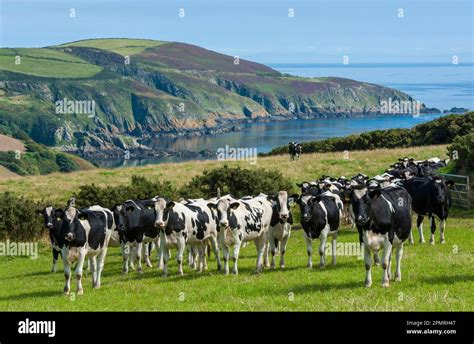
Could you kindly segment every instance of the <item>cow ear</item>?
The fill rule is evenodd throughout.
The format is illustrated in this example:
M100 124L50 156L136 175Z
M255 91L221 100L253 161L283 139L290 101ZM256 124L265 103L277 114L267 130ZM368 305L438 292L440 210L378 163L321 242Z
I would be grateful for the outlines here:
M381 194L381 189L374 189L369 192L369 196L371 199L375 197L379 197Z
M240 203L238 202L234 202L230 204L230 208L233 210L237 209L240 205Z
M299 197L301 197L297 194L292 194L294 195L291 195L288 199L290 206L294 203L299 203Z
M217 209L217 204L215 203L210 202L208 203L207 204L208 208L213 209Z
M173 208L175 204L173 201L170 201L166 203L166 207L169 208Z
M451 188L452 187L456 184L455 183L453 180L447 180L445 183L447 186Z
M79 212L78 216L79 220L87 220L88 217L88 213L80 212Z
M128 206L126 209L127 212L132 212L136 209L132 206Z

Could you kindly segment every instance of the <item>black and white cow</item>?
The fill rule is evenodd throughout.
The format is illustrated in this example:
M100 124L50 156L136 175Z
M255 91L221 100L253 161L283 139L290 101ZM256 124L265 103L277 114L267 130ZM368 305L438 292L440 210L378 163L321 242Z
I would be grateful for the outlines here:
M300 143L293 142L289 142L289 148L290 160L299 160L302 153L302 147Z
M454 182L450 180L445 181L440 177L436 176L434 177L414 177L403 182L403 185L410 195L413 201L413 211L418 215L416 222L420 237L420 243L425 242L422 229L424 216L428 216L431 226L431 230L430 243L434 245L435 241L434 237L436 229L435 216L440 219L440 242L445 244L445 238L444 233L451 203L450 187L454 186ZM411 242L413 242L412 234L411 236Z
M94 206L78 210L72 206L68 206L61 214L62 223L61 232L62 242L58 243L62 246L62 254L66 283L64 289L66 296L70 291L70 286L71 264L77 260L76 270L77 286L77 295L83 295L82 280L82 275L84 262L86 257L92 257L91 263L92 281L94 288L100 288L101 282L101 273L104 266L107 249L111 234L115 226L112 212L108 209L98 206Z
M124 230L122 233L122 252L124 259L124 268L123 272L127 273L128 270L126 262L131 261L137 261L137 273L143 273L142 263L142 256L144 256L146 265L152 267L149 257L151 253L151 249L148 243L153 243L159 252L159 231L155 226L155 219L154 198L147 200L126 200L121 206L120 212L124 219ZM158 253L158 267L162 268L162 256Z
M353 209L357 223L362 226L363 231L364 253L364 258L366 273L365 286L369 288L372 284L371 270L372 268L372 259L371 252L377 253L383 247L382 262L383 271L382 284L383 287L388 287L391 276L391 261L392 247L396 248L396 270L395 279L401 282L401 261L403 253L403 246L404 242L409 236L412 222L411 219L412 201L410 196L404 188L395 186L391 186L383 188L378 187L372 188L363 186L354 190L353 205Z
M185 247L187 243L196 248L198 253L199 267L199 271L203 271L205 255L205 248L208 240L210 240L217 260L218 270L221 270L221 265L217 241L217 219L215 214L207 206L207 201L198 201L185 204L174 202L163 197L154 197L155 220L154 224L160 231L160 253L163 258L163 275L167 276L167 270L170 248L177 248L176 258L178 265L178 274L183 275L183 255Z
M220 246L223 252L224 262L224 273L229 274L229 264L230 246L233 245L233 273L238 275L238 261L240 249L244 242L254 241L257 249L257 255L256 272L260 274L263 270L263 258L265 251L267 236L271 221L273 211L271 204L266 195L260 195L256 197L248 197L237 200L230 197L221 197L215 202L208 202L210 208L216 209L218 218L219 228L218 236Z
M302 196L294 195L292 196L299 205L301 212L301 224L304 230L303 235L306 243L308 256L308 267L312 268L312 241L317 238L321 239L318 251L320 256L320 268L325 268L325 254L327 237L332 235L332 264L336 265L336 254L337 238L340 222L342 215L343 204L339 196L327 191L317 196L306 195Z
M43 218L45 227L48 229L48 232L52 249L53 261L52 265L51 272L56 272L56 267L59 256L61 253L61 248L60 243L63 241L60 236L61 232L62 220L61 215L63 211L62 209L56 209L52 206L46 206L44 209L36 211L39 216L40 214Z
M286 250L288 241L291 234L291 227L293 223L293 217L290 208L294 201L294 199L288 196L287 191L280 191L277 195L268 197L272 204L272 215L268 235L267 245L268 245L270 252L272 256L270 266L271 268L275 269L275 255L280 245L280 268L285 268L285 262L284 257Z

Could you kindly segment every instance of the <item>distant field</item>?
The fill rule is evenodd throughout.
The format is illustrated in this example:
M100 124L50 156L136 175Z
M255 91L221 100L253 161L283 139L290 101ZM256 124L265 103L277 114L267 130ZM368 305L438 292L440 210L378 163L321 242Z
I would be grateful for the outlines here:
M169 42L158 41L154 40L140 39L121 39L119 38L115 39L95 39L78 41L64 44L59 47L76 46L94 48L106 50L114 52L124 56L138 54L147 48L153 47L161 45L168 43Z
M21 152L25 151L25 147L23 143L19 140L13 138L2 134L0 134L0 151L15 151L17 150Z
M62 52L46 48L22 48L16 49L8 48L0 49L0 70L2 70L36 76L42 77L63 78L84 78L93 76L100 72L102 68L75 57ZM20 57L20 63L17 64L16 56Z
M101 186L129 183L132 175L136 175L170 181L179 187L185 184L194 176L200 174L206 170L221 166L225 163L223 162L207 160L209 161L193 161L178 163L172 163L115 169L97 169L66 174L53 173L49 175L0 180L0 192L8 191L37 200L45 199L55 202L65 202L80 185L94 183ZM349 159L343 159L343 152L317 154L303 154L301 160L294 162L289 161L288 155L258 158L256 165L251 165L247 162L224 162L231 166L239 166L252 169L256 168L277 169L294 182L317 179L323 175L344 176L349 177L361 172L370 175L374 175L382 172L399 157L412 156L418 159L423 159L435 156L442 158L446 158L446 147L442 145L421 147L393 149L392 150L382 149L370 151L359 151L349 152Z

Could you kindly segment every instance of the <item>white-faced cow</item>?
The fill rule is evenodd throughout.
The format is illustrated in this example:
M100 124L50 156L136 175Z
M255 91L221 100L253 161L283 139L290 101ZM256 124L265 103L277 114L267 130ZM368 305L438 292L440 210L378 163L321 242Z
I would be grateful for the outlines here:
M396 248L396 269L395 280L401 281L401 261L403 253L403 243L409 236L411 228L411 209L412 201L410 196L404 188L391 186L383 188L378 187L372 188L362 186L354 190L353 205L354 212L357 223L362 226L363 231L364 251L364 257L366 273L365 286L369 288L372 284L371 270L372 268L372 259L371 252L377 252L383 248L382 261L383 272L382 283L382 287L388 287L391 276L391 261L392 247Z
M108 243L110 239L111 233L115 226L112 212L108 209L97 206L86 208L79 210L72 206L68 206L61 215L62 220L61 235L63 242L59 243L62 245L62 254L66 283L64 289L64 294L69 294L70 290L70 280L71 270L70 265L77 259L76 271L77 285L77 295L83 295L82 280L82 275L83 265L86 257L97 258L92 260L91 268L92 276L92 283L94 288L100 288L101 282L101 273L104 266Z
M289 239L291 234L291 227L293 223L293 217L290 208L294 201L294 199L288 196L287 191L281 191L276 195L272 195L268 197L272 204L272 214L268 236L267 244L272 255L271 260L270 267L274 269L275 267L275 256L279 246L280 254L280 268L285 268L285 261L284 257Z
M45 227L48 229L52 250L53 260L51 272L56 272L56 267L59 256L61 253L61 245L59 244L64 241L60 238L62 222L61 215L63 211L62 209L56 209L52 206L46 206L44 209L36 211L39 216L40 214L43 218Z
M203 201L199 201L186 204L176 203L163 197L154 197L155 220L154 224L160 231L160 247L163 258L163 275L167 277L167 268L170 248L177 248L177 253L176 258L178 265L178 274L183 275L183 254L187 242L197 249L199 264L198 270L202 271L204 264L205 247L208 240L212 243L219 271L221 265L219 255L218 245L216 239L217 235L216 226L216 217L207 206L207 202Z
M230 197L222 197L215 202L209 202L208 206L217 210L219 225L219 243L222 250L224 258L224 273L229 274L229 262L230 246L233 245L233 259L234 263L233 270L233 274L238 274L238 261L240 249L244 242L254 241L257 249L257 257L256 272L260 274L263 270L263 261L268 231L270 226L272 214L272 209L271 204L266 195L260 195L254 198L248 197L237 200Z
M413 211L418 215L416 222L420 237L420 243L425 242L422 229L424 216L428 216L431 226L430 244L435 244L435 232L436 230L435 215L440 219L440 242L445 244L445 238L444 233L451 203L451 199L450 188L455 184L452 180L445 181L441 178L436 176L434 177L425 177L421 178L415 177L404 181L403 185L410 195L413 201ZM413 242L412 237L410 242Z
M338 195L332 193L328 191L320 195L314 196L309 195L303 196L293 195L300 207L301 213L301 224L303 228L303 235L307 246L308 262L307 266L312 268L312 241L318 237L320 240L319 252L320 258L320 268L325 268L325 259L326 243L328 235L332 236L332 264L336 265L336 254L337 238L340 222L342 215L343 204Z

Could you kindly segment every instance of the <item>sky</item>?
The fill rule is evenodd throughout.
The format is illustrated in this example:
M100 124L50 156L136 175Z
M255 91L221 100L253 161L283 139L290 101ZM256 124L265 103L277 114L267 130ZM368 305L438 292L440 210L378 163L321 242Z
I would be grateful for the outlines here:
M39 47L53 45L82 39L112 37L145 38L194 44L229 55L264 63L340 63L347 55L351 63L386 63L390 62L451 63L453 56L457 56L460 62L474 62L474 0L373 0L359 1L325 0L298 0L294 1L278 0L145 0L132 1L116 0L0 0L0 47ZM75 10L75 17L70 17L71 9ZM184 9L184 16L180 18L180 9Z

